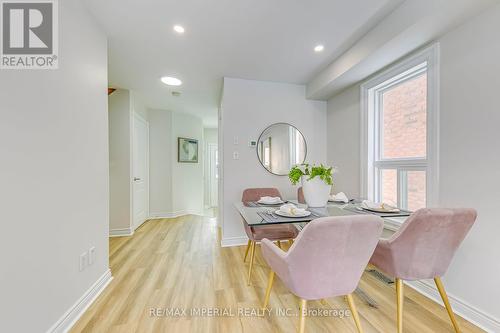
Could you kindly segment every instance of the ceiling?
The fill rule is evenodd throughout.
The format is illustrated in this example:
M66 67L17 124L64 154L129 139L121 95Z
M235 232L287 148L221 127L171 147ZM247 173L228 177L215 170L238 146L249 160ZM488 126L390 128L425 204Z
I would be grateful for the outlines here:
M224 76L248 79L304 84L343 52L399 4L402 0L188 0L181 1L164 0L86 0L90 10L109 37L109 80L112 87L130 89L139 94L147 107L190 113L199 116L207 127L217 127L217 109ZM163 76L173 76L183 80L183 85L179 87L168 87L159 80ZM172 27L177 24L181 25L187 30L182 36L174 32ZM316 53L312 50L317 43L325 45L324 52ZM183 94L179 97L173 97L171 91L178 91Z

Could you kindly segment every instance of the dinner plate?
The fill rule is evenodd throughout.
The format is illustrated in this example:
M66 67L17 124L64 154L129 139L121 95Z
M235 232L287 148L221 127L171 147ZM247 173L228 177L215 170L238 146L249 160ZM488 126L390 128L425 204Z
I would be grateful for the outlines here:
M302 214L295 214L295 215L284 212L280 211L282 210L277 210L276 209L275 214L284 217L306 217L310 215L311 215L311 213L310 211L306 211Z
M361 204L361 208L365 210L380 213L400 213L400 210L396 208L392 209L378 208L372 208L366 207L362 205Z
M347 204L349 202L342 201L344 200L339 200L329 199L328 202L343 203Z
M257 201L257 203L265 205L275 205L284 204L284 201L270 202L262 201L258 200L260 201Z

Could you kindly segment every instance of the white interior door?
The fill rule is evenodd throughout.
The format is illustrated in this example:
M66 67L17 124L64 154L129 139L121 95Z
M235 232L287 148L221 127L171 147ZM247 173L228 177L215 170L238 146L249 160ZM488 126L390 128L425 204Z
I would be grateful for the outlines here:
M218 204L218 177L219 173L218 152L218 146L215 144L209 144L208 147L209 165L208 170L209 184L209 188L210 206L215 208Z
M133 144L133 217L134 229L141 225L148 217L149 213L149 125L143 118L135 114L134 113Z

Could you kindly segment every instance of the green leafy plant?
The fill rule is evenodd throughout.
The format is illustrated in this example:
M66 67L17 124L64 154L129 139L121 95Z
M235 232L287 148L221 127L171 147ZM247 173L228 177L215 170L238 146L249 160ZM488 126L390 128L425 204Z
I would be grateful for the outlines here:
M329 185L333 185L333 178L332 176L334 172L334 167L326 167L322 164L318 165L320 166L305 164L295 165L290 171L289 174L289 178L292 184L295 185L299 182L302 176L309 176L306 180L310 180L316 177L321 177L319 178Z

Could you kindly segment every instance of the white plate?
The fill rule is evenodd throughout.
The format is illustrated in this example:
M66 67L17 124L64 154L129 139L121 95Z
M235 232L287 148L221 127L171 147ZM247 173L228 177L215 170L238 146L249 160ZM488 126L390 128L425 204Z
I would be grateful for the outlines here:
M267 205L275 205L282 204L285 202L283 201L272 202L260 201L261 200L257 201L257 203Z
M400 213L400 210L397 208L390 209L380 208L371 208L361 205L361 208L365 210L374 212L383 213Z
M310 211L306 211L302 214L297 214L295 215L289 214L285 212L279 211L281 210L277 210L276 209L275 214L283 217L306 217L310 215L311 215L311 213Z
M338 200L330 199L327 201L331 202L340 203L344 203L346 204L349 203L342 200Z

